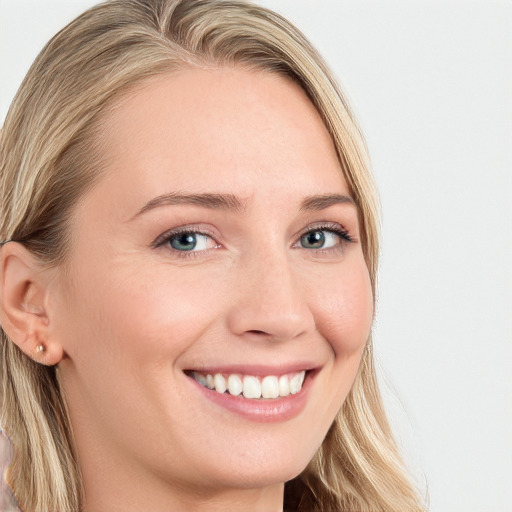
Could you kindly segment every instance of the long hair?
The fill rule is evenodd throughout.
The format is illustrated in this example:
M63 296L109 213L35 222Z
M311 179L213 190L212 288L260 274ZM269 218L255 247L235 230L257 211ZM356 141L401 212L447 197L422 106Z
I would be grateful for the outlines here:
M57 265L65 261L69 243L68 222L74 205L101 173L101 144L96 134L109 109L125 94L141 83L169 71L192 67L234 65L285 75L300 85L318 110L335 144L341 167L359 212L363 250L375 295L379 247L379 209L365 143L354 117L325 63L302 34L289 22L269 10L238 0L111 0L87 11L58 33L40 53L23 82L8 113L0 140L0 240L18 240L46 265ZM408 477L384 411L377 384L370 337L355 382L317 454L304 471L285 485L285 510L319 511L419 511L425 509ZM72 429L54 367L41 366L22 353L2 330L0 336L0 423L12 439L16 452L7 478L23 510L27 512L79 512L83 496L80 473L73 447Z

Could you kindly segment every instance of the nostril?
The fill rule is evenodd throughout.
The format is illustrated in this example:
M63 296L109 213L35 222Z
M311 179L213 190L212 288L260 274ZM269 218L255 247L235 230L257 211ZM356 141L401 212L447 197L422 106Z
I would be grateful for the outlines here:
M268 333L264 331L260 330L249 330L248 333L259 335L268 335Z

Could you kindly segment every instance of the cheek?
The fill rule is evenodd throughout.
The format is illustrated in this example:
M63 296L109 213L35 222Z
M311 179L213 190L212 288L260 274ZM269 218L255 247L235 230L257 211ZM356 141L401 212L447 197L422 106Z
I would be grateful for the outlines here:
M112 273L96 280L93 287L93 280L82 281L80 298L76 303L80 304L79 313L83 310L82 322L92 343L102 352L108 351L112 353L112 357L121 357L125 360L130 359L138 365L145 360L151 360L152 364L157 364L161 361L169 362L169 357L176 357L194 343L219 315L217 310L218 296L213 295L216 288L203 286L201 276L194 275L194 279L188 279L187 272L174 272L170 276L164 267L159 271L144 272L138 268L123 272L122 277Z
M345 268L329 281L323 293L316 293L313 307L317 321L317 327L320 333L330 344L336 356L348 357L355 353L359 353L364 347L370 333L373 317L373 297L371 283L366 265L362 261Z

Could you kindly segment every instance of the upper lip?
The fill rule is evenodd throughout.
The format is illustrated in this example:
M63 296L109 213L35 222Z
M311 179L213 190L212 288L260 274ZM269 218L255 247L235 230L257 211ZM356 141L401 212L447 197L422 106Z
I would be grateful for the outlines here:
M204 374L215 374L219 373L226 374L239 374L255 376L277 376L304 371L316 370L320 365L309 362L297 362L281 365L259 365L251 364L247 365L243 364L217 365L204 365L187 368L185 372L196 372Z

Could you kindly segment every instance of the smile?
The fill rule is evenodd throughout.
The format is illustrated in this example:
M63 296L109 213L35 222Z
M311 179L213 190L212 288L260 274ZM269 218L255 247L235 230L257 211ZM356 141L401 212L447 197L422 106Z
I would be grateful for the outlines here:
M215 390L218 394L228 394L234 396L242 396L247 399L257 400L262 399L276 399L296 394L300 392L306 375L306 370L301 371L278 376L274 375L264 376L258 376L238 374L209 373L205 374L195 371L187 372L187 374L202 386L211 390Z

